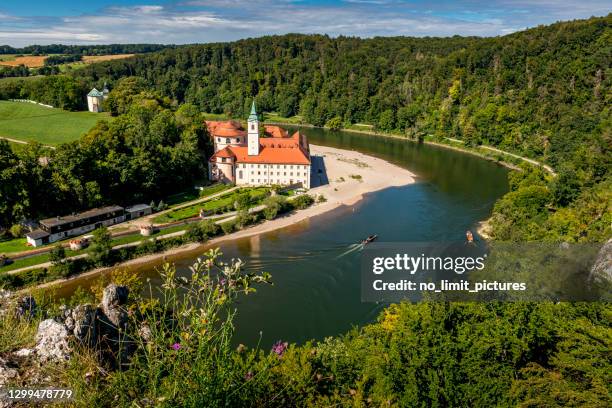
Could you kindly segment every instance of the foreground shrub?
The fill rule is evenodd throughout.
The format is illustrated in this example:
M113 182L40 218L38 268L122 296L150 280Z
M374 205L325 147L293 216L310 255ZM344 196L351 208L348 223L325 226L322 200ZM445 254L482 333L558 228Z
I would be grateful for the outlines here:
M187 277L177 276L175 267L165 264L160 272L162 283L154 298L153 288L146 297L137 295L134 299L132 318L125 338L136 350L125 370L111 372L102 383L76 384L76 389L83 391L78 398L83 405L97 406L102 405L125 406L155 401L163 406L225 406L225 402L238 398L239 383L247 381L238 376L242 364L235 353L231 342L235 312L234 303L239 295L248 295L255 291L253 285L270 281L270 274L243 273L241 262L224 263L219 258L219 250L211 250L191 267L191 275ZM89 356L82 359L85 366Z

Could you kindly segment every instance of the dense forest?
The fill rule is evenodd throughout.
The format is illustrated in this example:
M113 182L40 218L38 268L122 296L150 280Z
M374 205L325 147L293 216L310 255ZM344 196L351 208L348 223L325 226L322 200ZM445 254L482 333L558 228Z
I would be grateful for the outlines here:
M53 44L49 45L32 45L20 48L15 48L8 45L0 45L0 54L28 54L35 55L58 54L95 55L122 54L141 53L145 53L157 51L167 48L175 47L173 45L153 44L119 44L97 45L72 45Z
M84 109L87 89L108 81L112 88L123 77L137 76L150 88L178 104L189 103L203 111L243 117L254 95L261 110L276 112L283 116L301 115L304 122L321 126L331 121L349 124L363 122L374 124L378 130L398 132L410 137L428 134L438 138L451 137L462 140L469 146L487 144L546 162L557 170L558 178L538 173L510 183L514 190L496 206L494 235L500 239L530 239L602 240L608 233L610 192L609 171L611 163L610 104L611 94L612 16L543 26L501 37L408 38L404 37L366 39L294 34L220 43L171 48L129 59L94 64L67 76L51 76L35 79L0 82L0 99L27 98L67 109Z
M129 108L111 122L101 121L78 141L60 145L56 150L50 151L36 144L30 144L16 154L5 140L0 140L0 227L6 228L23 219L66 214L107 204L132 204L162 198L192 186L195 181L207 178L206 158L209 148L209 137L202 123L203 119L196 107L185 103L178 108L172 106L169 100L149 92L142 91L137 82L127 79L124 86L132 92L129 96ZM120 84L115 90L114 101L122 99L117 94L122 89Z

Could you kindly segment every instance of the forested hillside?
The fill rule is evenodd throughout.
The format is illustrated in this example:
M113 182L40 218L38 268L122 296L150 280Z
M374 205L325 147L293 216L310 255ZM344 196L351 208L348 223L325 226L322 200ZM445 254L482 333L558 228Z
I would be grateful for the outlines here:
M204 111L242 116L254 95L261 110L278 112L281 116L302 115L306 122L319 126L337 115L346 123L366 122L377 124L379 129L452 135L473 143L489 143L537 157L543 157L554 166L576 153L576 146L586 138L600 147L606 146L599 139L609 118L610 86L610 56L612 52L611 16L587 20L555 24L496 38L380 38L366 39L312 35L287 35L170 49L129 60L96 65L77 75L91 82L116 79L126 76L142 76L151 87L180 102L194 103ZM582 161L589 160L588 152L579 152Z
M321 126L331 119L348 124L362 122L374 124L379 130L398 132L408 136L431 135L461 139L468 145L487 144L543 161L553 166L560 176L555 179L542 173L526 177L523 184L517 178L512 186L515 190L496 207L495 237L503 239L557 239L580 240L605 238L609 230L609 190L603 182L609 177L611 136L610 123L612 32L612 15L603 17L543 26L501 37L408 38L404 37L366 39L295 34L174 48L129 59L95 64L67 76L46 77L39 80L0 82L0 99L21 97L37 100L67 109L83 109L85 101L83 95L89 87L108 81L112 88L123 77L134 76L142 78L146 86L179 103L191 103L202 111L243 117L254 95L261 110L278 112L281 116L301 115L305 122Z

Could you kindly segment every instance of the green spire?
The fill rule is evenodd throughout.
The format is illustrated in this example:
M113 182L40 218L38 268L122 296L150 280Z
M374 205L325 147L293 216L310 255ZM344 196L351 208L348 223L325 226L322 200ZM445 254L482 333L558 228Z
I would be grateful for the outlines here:
M258 117L256 112L255 101L256 100L253 100L250 114L248 118L248 121L258 121Z

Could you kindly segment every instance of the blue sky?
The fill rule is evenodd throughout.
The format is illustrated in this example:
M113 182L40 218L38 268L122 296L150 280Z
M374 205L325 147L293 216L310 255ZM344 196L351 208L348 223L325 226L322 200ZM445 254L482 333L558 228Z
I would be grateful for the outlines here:
M490 36L502 35L541 24L608 14L612 9L610 0L449 0L433 1L411 0L178 0L94 0L86 1L66 0L53 1L35 0L1 0L0 5L0 43L16 46L57 43L76 44L121 43L189 43L233 40L270 34L281 34L291 32L363 36L361 37L404 35L411 36L436 36L465 35Z

